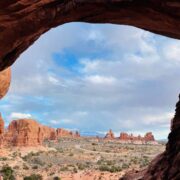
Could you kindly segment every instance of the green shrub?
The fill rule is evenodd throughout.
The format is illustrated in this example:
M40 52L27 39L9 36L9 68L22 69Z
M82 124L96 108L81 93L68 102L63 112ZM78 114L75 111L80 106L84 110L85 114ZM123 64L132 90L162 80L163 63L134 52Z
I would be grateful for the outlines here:
M74 167L73 172L76 173L78 172L77 168Z
M77 166L79 170L83 170L87 167L85 165L81 164L78 163Z
M98 144L93 142L92 144L93 146L98 145Z
M44 163L40 158L36 157L34 158L33 158L32 162L37 165L44 166Z
M36 165L31 168L33 169L38 169L38 166Z
M105 165L101 165L99 168L100 171L109 171L109 167Z
M129 165L125 163L122 165L122 169L126 169L129 168Z
M121 167L117 166L113 166L101 165L99 168L100 171L107 171L112 173L121 171L123 169Z
M0 157L0 161L4 161L9 160L5 157Z
M23 169L25 170L29 170L29 168L24 162L23 164Z
M57 176L52 179L54 180L61 180L61 178Z
M68 167L65 166L65 167L60 168L60 171L68 171Z
M32 175L24 177L23 179L26 180L42 180L42 176L38 174L32 174Z
M3 177L3 180L15 180L15 178L13 174L14 172L12 168L10 166L6 165L2 167L1 171L0 171Z

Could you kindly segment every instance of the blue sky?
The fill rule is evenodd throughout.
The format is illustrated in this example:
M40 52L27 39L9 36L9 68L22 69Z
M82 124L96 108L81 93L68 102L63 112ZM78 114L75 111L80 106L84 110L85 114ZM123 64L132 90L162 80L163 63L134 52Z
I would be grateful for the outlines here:
M180 41L153 34L143 30L128 26L112 25L99 25L80 23L70 23L53 29L42 36L26 51L21 55L12 68L12 83L8 94L0 103L0 108L7 125L11 120L19 118L32 118L37 120L44 124L54 127L62 127L75 130L105 132L110 128L118 135L121 131L131 132L137 134L143 134L148 131L152 131L157 139L167 138L169 130L170 121L174 114L175 105L177 101L180 88L179 78L180 76Z

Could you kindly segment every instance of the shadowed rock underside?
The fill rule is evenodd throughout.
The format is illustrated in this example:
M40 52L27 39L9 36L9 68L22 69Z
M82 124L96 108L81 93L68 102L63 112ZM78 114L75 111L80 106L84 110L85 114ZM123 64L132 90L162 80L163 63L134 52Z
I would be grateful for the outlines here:
M180 0L30 0L0 0L0 69L1 71L12 65L20 54L24 51L40 37L40 35L52 28L65 23L72 22L108 23L130 25L134 26L159 34L178 39L180 39ZM176 114L173 121L172 128L166 150L163 154L157 157L151 164L145 174L141 175L140 179L166 179L164 180L180 179L180 102L178 102L176 110ZM3 85L10 82L9 75L6 75L7 81L1 76L2 72L0 74L0 97L4 96L7 91L9 85ZM131 179L135 179L134 175Z
M0 71L11 65L23 51L24 51L45 32L52 28L65 23L74 22L106 23L122 24L135 26L143 29L163 35L175 38L180 39L180 0L30 0L0 0L0 5Z

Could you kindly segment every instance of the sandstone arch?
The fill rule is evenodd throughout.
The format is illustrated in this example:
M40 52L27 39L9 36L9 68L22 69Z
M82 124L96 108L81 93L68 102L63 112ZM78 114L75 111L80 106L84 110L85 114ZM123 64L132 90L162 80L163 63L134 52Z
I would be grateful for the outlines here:
M103 23L109 23L130 25L134 26L167 36L180 39L180 4L179 0L30 0L0 0L0 5L0 70L2 70L13 64L17 57L33 43L39 36L47 31L51 28L69 22L80 22Z
M65 23L72 22L108 23L122 24L135 26L159 34L178 39L180 39L180 0L30 0L1 0L0 3L0 71L1 71L12 65L19 55L25 50L44 33L51 28ZM154 161L144 175L140 179L180 179L180 153L180 100L177 105L175 118L173 119L172 131L169 136L169 141L165 152ZM9 82L9 76L6 74L7 80L4 80L1 75L5 72L0 72L0 89L1 97L4 96L7 91L8 87L3 85L3 82Z

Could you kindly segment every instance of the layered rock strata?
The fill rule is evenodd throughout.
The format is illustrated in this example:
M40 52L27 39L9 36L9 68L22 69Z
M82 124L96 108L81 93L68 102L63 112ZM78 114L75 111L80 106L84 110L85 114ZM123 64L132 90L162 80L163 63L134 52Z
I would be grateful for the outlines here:
M77 132L75 133L62 129L57 129L57 130L53 128L39 124L37 121L30 119L20 119L18 120L13 120L9 125L7 129L4 133L1 133L0 140L1 147L2 146L35 146L40 145L42 144L44 140L56 140L61 137L72 137L76 138L81 136L80 135L76 136Z

